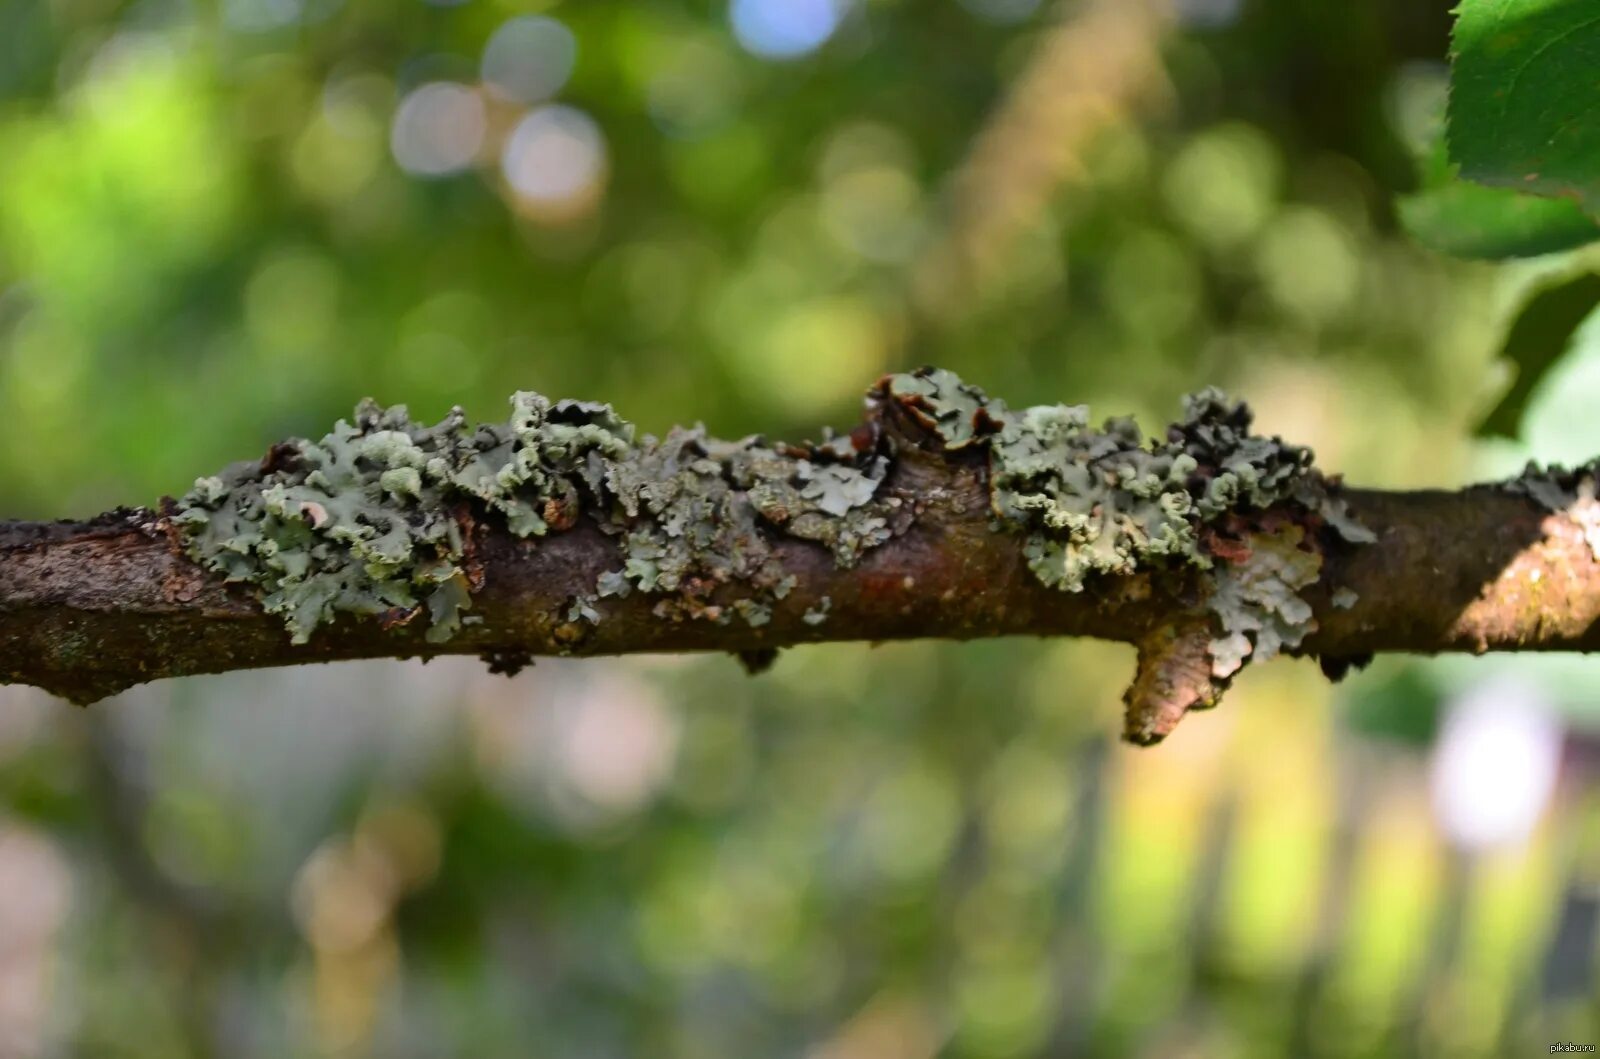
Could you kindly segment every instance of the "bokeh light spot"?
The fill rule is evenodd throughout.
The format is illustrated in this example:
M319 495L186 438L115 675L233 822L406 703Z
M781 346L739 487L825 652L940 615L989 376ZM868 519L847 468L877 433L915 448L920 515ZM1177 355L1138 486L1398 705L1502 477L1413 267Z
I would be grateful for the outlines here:
M1209 129L1195 136L1180 150L1164 175L1161 189L1168 209L1190 234L1213 249L1227 251L1258 232L1278 208L1283 178L1282 158L1271 140L1259 128L1241 123L1231 123Z
M730 19L734 33L742 46L752 53L766 58L781 59L797 58L816 50L833 35L843 16L842 0L731 0Z
M928 762L913 761L883 777L859 805L858 834L861 852L872 871L888 881L906 882L925 876L941 864L956 837L959 821L959 804L948 773Z
M1256 265L1262 282L1271 298L1286 311L1318 323L1334 319L1348 307L1359 289L1361 263L1359 250L1347 229L1326 213L1314 207L1285 208L1263 234Z
M449 82L433 82L417 87L403 99L395 114L391 130L391 148L398 165L413 175L433 177L449 175L470 166L482 145L487 125L484 107L480 96L468 86Z
M1554 788L1561 755L1562 729L1536 684L1508 677L1477 684L1453 705L1434 752L1431 781L1434 808L1442 828L1456 845L1474 850L1524 841L1542 815Z
M508 100L525 103L539 102L551 97L566 83L574 68L577 52L577 42L571 31L560 21L546 16L525 16L508 20L493 33L484 49L481 67L484 84L494 93Z
M686 139L703 136L724 125L736 111L740 92L738 64L728 50L718 42L696 38L690 38L674 44L667 57L651 75L646 88L649 113L658 127L669 136Z
M764 394L778 406L797 417L819 415L831 409L843 407L859 393L859 378L886 368L891 335L872 305L863 299L839 296L804 300L783 309L764 297L754 304L767 306L727 328L734 349L733 368L752 392ZM737 286L727 293L740 298Z
M697 140L672 144L666 158L675 193L706 209L731 211L751 200L771 177L772 160L770 139L760 127L752 123L736 120L714 134Z
M293 171L303 190L314 199L330 204L345 203L367 188L370 180L380 167L383 134L380 120L358 104L346 102L322 108L308 124L296 141L292 154Z
M333 261L313 251L299 249L276 254L258 267L245 286L245 319L251 336L264 356L277 363L302 361L323 350L336 327L341 278Z
M1129 332L1156 337L1172 336L1192 324L1199 311L1203 292L1203 279L1193 254L1183 242L1156 228L1138 230L1122 240L1110 254L1106 267L1105 295L1109 309L1117 316Z
M909 261L921 244L924 230L920 189L907 173L898 169L882 167L855 171L830 184L823 195L821 203L823 222L830 235L842 245L870 260L889 263Z
M586 198L597 186L604 170L606 155L605 139L597 124L584 112L565 105L548 105L532 112L521 120L506 143L502 157L502 167L507 181L517 196L534 205L559 205Z

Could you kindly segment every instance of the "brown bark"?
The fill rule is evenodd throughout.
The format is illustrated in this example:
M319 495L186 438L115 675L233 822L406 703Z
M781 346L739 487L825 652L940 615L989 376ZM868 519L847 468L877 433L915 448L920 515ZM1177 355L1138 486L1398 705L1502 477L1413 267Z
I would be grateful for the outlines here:
M358 658L477 654L499 667L513 667L532 655L715 650L746 653L822 641L984 637L1016 634L1089 636L1146 645L1178 615L1194 614L1194 577L1163 571L1099 580L1079 594L1047 589L1027 570L1019 537L992 528L983 471L971 463L920 452L895 469L890 486L925 505L907 531L844 570L821 546L779 535L772 543L799 584L774 607L770 624L661 619L647 593L598 601L599 622L566 620L572 600L592 593L598 575L619 565L616 541L586 522L547 538L521 541L487 523L479 526L476 552L484 577L472 611L483 618L443 644L426 643L420 630L344 616L303 645L291 645L281 618L262 612L247 588L226 585L182 554L162 515L144 510L111 512L88 523L0 524L0 680L37 685L76 702L89 702L152 678ZM1327 549L1322 579L1305 592L1318 626L1298 651L1337 662L1377 652L1600 649L1600 564L1579 523L1494 486L1453 492L1347 492L1351 512L1379 536L1375 544ZM1338 589L1354 591L1357 600L1345 610L1331 602ZM805 620L828 598L827 619L814 624ZM730 603L738 590L726 585L712 601ZM1176 679L1147 672L1140 680Z

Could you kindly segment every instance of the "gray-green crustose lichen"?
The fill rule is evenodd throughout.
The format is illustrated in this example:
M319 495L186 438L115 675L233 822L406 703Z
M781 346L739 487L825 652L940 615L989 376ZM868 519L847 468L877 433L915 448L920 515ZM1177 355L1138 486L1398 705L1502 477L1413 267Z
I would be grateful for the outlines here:
M192 557L229 580L255 585L268 612L283 615L294 643L305 642L316 628L342 612L407 623L426 613L428 641L448 640L465 621L474 588L466 531L478 519L498 520L516 537L532 538L569 527L585 512L619 542L623 565L600 576L594 592L571 600L561 617L568 622L599 622L601 600L638 591L662 596L655 611L666 619L700 618L762 625L793 586L763 528L826 545L842 566L888 538L899 500L875 497L889 466L885 456L841 437L804 449L768 447L760 437L720 443L698 428L634 442L634 428L603 405L517 393L507 423L469 425L459 408L433 427L413 423L403 406L385 409L367 401L319 441L297 439L275 446L264 461L234 464L215 477L203 478L177 504L173 519ZM717 585L741 581L745 596L725 608L710 600Z

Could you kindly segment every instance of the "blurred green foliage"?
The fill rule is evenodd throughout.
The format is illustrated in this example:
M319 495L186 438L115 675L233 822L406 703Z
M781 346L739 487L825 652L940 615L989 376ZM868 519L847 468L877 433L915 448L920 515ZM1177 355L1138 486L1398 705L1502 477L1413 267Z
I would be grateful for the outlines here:
M0 420L0 509L17 518L74 515L153 499L290 434L318 436L366 394L435 419L453 404L498 419L511 389L609 400L650 431L699 418L720 435L801 436L850 421L878 373L935 361L1015 402L1071 400L1164 423L1181 392L1215 382L1253 400L1261 421L1363 485L1447 486L1520 457L1595 453L1595 343L1582 335L1528 396L1517 441L1479 448L1467 436L1506 384L1495 348L1528 295L1582 256L1498 266L1439 257L1400 230L1396 195L1417 189L1414 155L1436 132L1450 19L1437 3L1184 0L1171 20L1117 22L1132 5L982 0L647 0L639 3L377 0L0 0ZM1503 845L1466 854L1431 809L1424 747L1475 678L1390 659L1333 692L1306 662L1264 666L1156 753L1107 746L1129 658L1100 644L1008 642L807 648L753 680L726 659L545 662L510 681L473 662L357 665L166 682L81 713L15 687L0 692L0 971L0 1052L19 1055L514 1056L1490 1055L1595 1035L1593 970L1549 956L1558 940L1583 952L1582 901L1593 881L1580 731L1556 806ZM1553 673L1512 660L1506 673L1574 720L1594 715L1592 667ZM1139 61L1129 25L1160 60L1104 96L1105 71L1060 69L1060 54ZM1003 142L986 135L1026 83L1061 87Z

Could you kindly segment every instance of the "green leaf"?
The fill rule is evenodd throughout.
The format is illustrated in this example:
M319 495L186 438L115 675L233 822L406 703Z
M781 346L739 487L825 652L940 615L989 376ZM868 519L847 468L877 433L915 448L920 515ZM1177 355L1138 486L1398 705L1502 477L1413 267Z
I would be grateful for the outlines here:
M1447 124L1450 153L1466 178L1492 186L1513 187L1544 196L1570 198L1592 215L1600 216L1600 73L1600 6L1588 0L1462 0L1454 32L1452 81Z
M1444 139L1442 115L1428 150L1418 158L1420 191L1400 198L1397 211L1404 227L1423 246L1455 257L1492 260L1535 256L1572 249L1600 239L1600 223L1570 200L1545 198L1508 188L1492 188L1462 180L1458 167L1450 160Z
M1516 438L1530 396L1546 373L1559 361L1580 325L1600 304L1600 275L1581 273L1540 289L1522 307L1508 332L1500 355L1516 367L1514 383L1479 426L1479 434Z
M1398 213L1405 228L1418 242L1436 251L1463 258L1498 259L1533 256L1571 249L1600 239L1600 224L1571 201L1542 198L1504 188L1491 188L1458 180L1400 198Z

